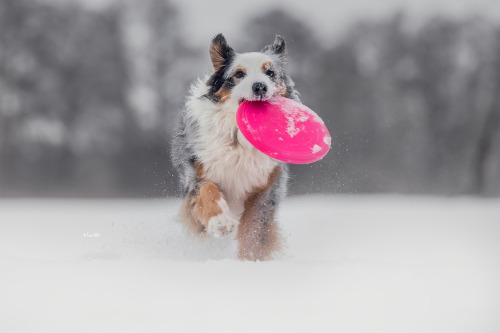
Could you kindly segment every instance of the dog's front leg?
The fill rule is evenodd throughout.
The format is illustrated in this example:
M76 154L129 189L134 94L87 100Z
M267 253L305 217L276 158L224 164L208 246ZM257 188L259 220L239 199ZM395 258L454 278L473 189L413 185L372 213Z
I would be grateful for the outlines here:
M231 233L238 224L238 222L229 208L224 196L215 183L202 179L202 172L197 166L197 178L193 187L189 192L183 202L181 210L182 214L182 219L192 231L198 234L203 234L207 233L217 237L226 235Z
M281 243L279 228L274 218L277 203L276 192L277 182L281 173L281 167L277 166L271 173L267 184L258 188L249 196L245 202L245 208L242 217L241 217L237 235L238 241L238 258L242 260L265 260L270 259L272 254L276 251L280 249Z

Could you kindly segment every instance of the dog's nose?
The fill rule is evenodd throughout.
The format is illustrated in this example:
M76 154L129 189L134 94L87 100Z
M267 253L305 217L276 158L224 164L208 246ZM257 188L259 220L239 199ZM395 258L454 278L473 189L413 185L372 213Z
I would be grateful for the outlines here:
M265 83L259 82L257 82L253 84L252 89L255 95L262 96L267 92L267 86Z

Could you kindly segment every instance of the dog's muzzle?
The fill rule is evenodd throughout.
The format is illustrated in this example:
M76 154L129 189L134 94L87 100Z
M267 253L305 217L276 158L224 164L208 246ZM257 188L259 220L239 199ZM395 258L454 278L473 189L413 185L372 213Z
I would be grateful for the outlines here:
M253 84L252 89L253 92L256 97L263 98L266 94L268 89L266 84L262 82L257 82Z

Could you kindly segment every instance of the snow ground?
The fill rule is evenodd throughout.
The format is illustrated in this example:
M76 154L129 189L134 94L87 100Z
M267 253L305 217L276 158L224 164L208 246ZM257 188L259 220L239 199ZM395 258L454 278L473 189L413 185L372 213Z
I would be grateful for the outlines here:
M0 200L0 332L378 332L500 332L500 200L496 199L402 197L394 196L305 196L288 199L281 207L280 220L287 236L287 246L280 259L268 262L242 262L232 259L235 248L232 242L200 242L189 237L175 221L179 200Z

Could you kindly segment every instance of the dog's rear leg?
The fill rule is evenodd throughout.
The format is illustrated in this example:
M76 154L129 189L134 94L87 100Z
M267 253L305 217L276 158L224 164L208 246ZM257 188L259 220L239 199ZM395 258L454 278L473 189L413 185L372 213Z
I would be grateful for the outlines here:
M181 209L181 219L185 222L189 229L198 234L203 234L207 233L217 237L230 234L238 223L238 222L230 210L226 201L215 183L203 180L203 170L198 164L196 167L197 175L196 183L183 201Z
M276 167L270 175L267 184L258 188L249 196L245 202L245 209L240 221L237 235L238 243L238 258L242 260L265 260L270 259L272 254L280 249L281 244L281 240L279 228L274 218L277 203L273 189L281 173L281 167Z

